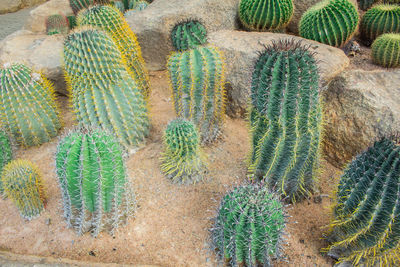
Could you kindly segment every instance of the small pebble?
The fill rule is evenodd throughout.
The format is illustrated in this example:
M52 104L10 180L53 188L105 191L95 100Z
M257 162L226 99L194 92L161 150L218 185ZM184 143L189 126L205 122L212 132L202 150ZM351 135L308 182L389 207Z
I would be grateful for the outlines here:
M96 257L94 256L96 256L94 252L95 251L90 250L92 251L89 251L89 255L92 256Z

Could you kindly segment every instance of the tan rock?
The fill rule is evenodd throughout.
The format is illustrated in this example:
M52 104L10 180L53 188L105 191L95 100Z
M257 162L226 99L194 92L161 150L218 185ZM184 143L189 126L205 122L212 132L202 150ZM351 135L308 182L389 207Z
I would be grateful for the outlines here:
M1 0L0 3L0 14L2 14L14 12L19 10L20 9L21 9L22 4L22 0Z

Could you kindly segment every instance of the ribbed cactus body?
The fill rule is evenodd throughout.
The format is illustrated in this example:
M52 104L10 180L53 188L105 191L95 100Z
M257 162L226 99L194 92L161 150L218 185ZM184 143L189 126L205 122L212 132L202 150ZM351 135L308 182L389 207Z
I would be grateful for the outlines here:
M205 170L205 166L202 153L200 149L200 137L195 126L192 122L179 118L170 122L168 125L164 135L164 142L165 150L161 158L161 168L164 174L174 182L182 183L184 184L193 183L199 181L203 178L203 174Z
M12 159L13 157L12 148L11 144L10 139L6 132L5 132L0 129L0 197L2 196L4 191L3 189L1 176L3 167L9 163Z
M197 46L205 44L207 41L207 33L206 29L200 22L192 20L190 21L182 22L174 26L173 30L171 32L171 37L172 43L176 51L184 51L190 49L196 48Z
M292 0L241 0L239 6L239 16L240 20L245 27L251 30L258 31L267 31L280 30L284 28L289 23L294 11L293 4Z
M374 40L375 38L384 33L396 33L400 32L400 6L392 5L376 5L367 11L362 18L360 26L360 32L363 38L370 41Z
M388 68L392 67L396 67L400 66L400 34L396 34L388 33L389 34L384 34L380 36L373 42L372 47L372 58L375 63Z
M336 203L333 211L334 219L331 224L331 237L335 241L331 247L344 251L343 260L351 260L355 266L362 262L367 266L399 266L400 230L400 147L398 141L390 138L384 138L375 143L364 152L358 155L346 168L340 180L336 196Z
M109 33L124 57L129 68L130 72L138 87L142 92L146 99L148 98L150 91L149 79L143 58L142 58L140 46L135 35L130 28L123 16L115 7L109 6L94 6L80 13L78 17L78 25L82 26L89 25L102 28L104 30Z
M284 195L288 195L293 200L307 194L313 187L315 173L319 164L319 152L322 114L318 91L319 85L319 76L316 62L311 53L299 43L288 41L269 46L260 56L255 65L252 77L251 96L252 102L250 115L252 144L251 164L248 170L259 179L265 179L269 186Z
M186 51L173 53L169 58L167 63L175 111L178 117L186 118L194 122L200 131L202 143L212 142L217 138L220 132L223 120L225 96L225 90L224 86L225 80L224 74L225 68L224 58L218 49L213 47L204 46Z
M0 106L2 107L0 111L0 120L4 127L16 140L20 144L25 147L39 145L49 141L58 134L61 127L59 116L54 97L54 88L46 78L42 75L21 64L7 64L0 71Z
M74 228L78 234L82 234L90 230L95 237L100 231L105 230L112 233L117 226L125 222L128 216L131 215L134 209L134 201L133 194L130 188L123 159L122 151L115 137L111 134L99 129L89 130L82 129L70 133L64 138L60 142L57 149L56 160L56 167L61 189L65 217L69 226Z
M76 15L79 11L87 8L91 6L99 4L101 5L105 4L109 4L111 2L108 0L69 0L70 5L74 14Z
M44 208L45 199L45 195L43 186L39 172L36 166L30 162L25 160L14 160L7 164L2 171L1 178L3 185L5 195L13 202L18 209L22 217L28 220L38 217Z
M377 0L358 0L358 5L361 10L365 10L364 11L369 9L376 1Z
M302 16L299 25L299 33L301 37L313 40L336 47L340 47L347 43L354 33L358 24L358 12L356 6L348 0L325 0L318 3L307 10Z
M247 185L234 189L225 196L221 202L218 214L212 232L212 236L215 247L222 258L232 266L245 266L249 267L266 266L271 266L271 258L276 258L279 254L279 248L285 225L285 216L283 211L283 207L279 200L264 187L256 185Z
M47 16L46 23L46 32L48 35L57 34L67 34L69 30L69 22L67 18L63 15L59 14L55 14L48 17Z
M117 47L111 38L103 31L91 28L83 28L68 36L64 46L64 60L66 75L71 90L73 108L79 122L84 125L98 127L114 132L122 144L129 146L135 146L143 141L148 132L149 125L146 104L138 86L128 73L126 65Z
M70 30L73 29L77 26L76 17L75 15L69 15L71 16L67 16L69 27Z

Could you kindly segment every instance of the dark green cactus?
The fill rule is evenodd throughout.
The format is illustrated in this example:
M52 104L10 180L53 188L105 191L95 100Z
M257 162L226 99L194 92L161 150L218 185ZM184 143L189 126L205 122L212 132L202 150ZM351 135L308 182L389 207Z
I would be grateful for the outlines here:
M310 51L299 42L289 41L282 41L267 47L256 62L252 76L251 95L251 110L250 114L252 145L252 151L249 170L257 179L265 179L270 188L290 197L293 201L306 195L313 189L315 175L319 165L319 152L322 117L321 105L319 98L319 76L316 61Z
M69 0L70 5L74 14L78 14L79 11L87 8L91 6L99 4L100 5L110 4L110 1L108 0Z
M363 38L368 41L373 41L375 38L384 33L393 33L400 32L400 6L392 5L375 5L366 12L362 18L360 25L360 33Z
M82 28L71 34L67 38L64 45L64 59L66 75L72 97L73 108L79 122L84 125L99 127L114 132L122 144L129 146L135 146L143 141L148 132L149 126L146 104L138 86L128 73L126 64L120 52L111 37L103 31L89 27L87 28Z
M3 194L4 190L3 189L1 176L3 167L9 163L12 159L13 158L12 147L10 139L7 133L4 131L0 129L0 197L4 195Z
M63 15L59 14L55 14L48 17L47 16L46 23L46 32L48 35L57 34L67 34L69 30L69 23L68 18Z
M205 27L199 22L194 20L182 22L174 26L173 30L171 32L171 37L172 43L176 51L183 51L191 49L204 44L207 42L207 32Z
M161 158L161 168L164 174L174 182L183 183L183 184L194 183L201 180L205 171L204 157L200 149L200 138L196 128L192 122L179 118L170 122L168 125L164 135L164 142L165 150Z
M364 11L369 9L377 0L357 0L359 8Z
M375 63L388 68L400 66L400 34L388 33L389 34L384 34L380 36L373 42L372 47L372 58Z
M225 196L221 202L218 214L212 232L213 243L220 257L231 266L245 266L249 267L266 266L271 266L271 259L279 256L280 245L285 225L285 215L283 210L283 206L277 197L273 194L269 192L267 188L257 185L246 185L234 189Z
M25 160L14 160L7 164L2 171L1 178L3 185L5 195L15 204L23 218L30 220L39 216L45 205L45 194L39 171L38 171L37 167L30 162Z
M333 209L333 218L329 236L333 243L328 249L342 251L342 260L350 261L357 266L362 263L366 266L399 266L400 226L400 147L398 138L383 138L376 142L364 152L360 154L348 165L340 179L336 195L336 203Z
M74 29L77 26L76 17L75 15L69 15L71 16L67 16L68 21L70 30Z
M386 4L400 4L400 0L383 0L382 2Z
M256 31L272 31L284 29L288 23L289 23L294 11L293 4L292 0L241 0L239 6L239 16L240 20L244 26L248 29Z
M53 85L42 75L21 64L7 64L0 70L0 108L0 121L6 131L10 133L18 143L25 147L39 145L49 141L57 135L62 125L59 118L59 114L56 105Z
M130 187L123 158L122 150L114 136L100 129L81 129L70 133L64 138L60 142L57 148L56 159L56 168L60 186L61 188L65 219L67 220L68 226L74 228L78 234L82 234L91 230L93 236L97 236L99 232L104 230L112 233L118 225L125 223L127 219L133 212L135 207L134 202L134 196Z
M353 35L358 25L358 12L356 6L349 0L325 0L318 3L307 10L302 16L299 25L299 33L301 37L313 40L336 47L341 47L349 41Z

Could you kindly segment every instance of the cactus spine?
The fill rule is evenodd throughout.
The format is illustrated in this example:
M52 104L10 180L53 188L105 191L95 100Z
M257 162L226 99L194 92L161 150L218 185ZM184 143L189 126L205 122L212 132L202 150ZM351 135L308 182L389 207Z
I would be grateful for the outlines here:
M69 0L70 5L74 14L78 14L79 11L87 8L91 6L99 4L100 5L109 4L110 1L108 0Z
M69 23L68 18L63 15L59 14L55 14L48 17L47 16L46 23L46 32L48 35L59 34L67 34L69 30Z
M285 225L285 216L283 211L283 207L277 197L270 193L267 188L257 185L247 185L234 189L223 198L219 210L212 233L214 245L221 257L232 266L246 266L250 267L263 266L271 266L271 258L279 256L279 250Z
M206 29L200 22L193 20L187 21L176 24L171 32L171 38L174 48L178 51L183 51L195 48L200 45L206 44L207 38L207 33Z
M56 106L53 85L42 75L21 64L6 64L3 69L0 69L0 105L2 108L0 111L0 120L4 127L16 140L20 144L25 147L39 145L48 141L57 135L62 125L59 118L59 114Z
M68 226L74 228L78 234L82 234L91 230L93 236L97 236L99 232L105 230L111 233L133 213L134 207L134 197L129 185L121 149L115 137L100 129L94 129L90 130L82 129L70 133L64 138L60 142L57 148L56 161L56 167L62 194L64 210L64 216L67 220Z
M340 47L347 43L354 33L358 24L358 12L356 6L348 0L325 0L318 3L307 10L302 16L299 25L299 33L301 37L313 40L336 47Z
M389 34L384 34L380 36L376 39L372 45L372 58L375 63L388 68L400 66L400 34L388 33Z
M3 195L4 191L2 184L1 174L4 167L5 166L12 160L13 156L11 143L9 137L6 133L6 132L0 129L0 197Z
M248 29L256 31L269 31L280 30L286 27L292 17L294 11L293 4L292 0L241 0L239 6L239 16L240 20L244 26Z
M45 199L45 195L43 186L39 172L36 166L30 162L25 160L14 160L7 164L3 169L1 177L5 195L10 199L11 199L18 209L22 217L28 220L38 217L44 208Z

